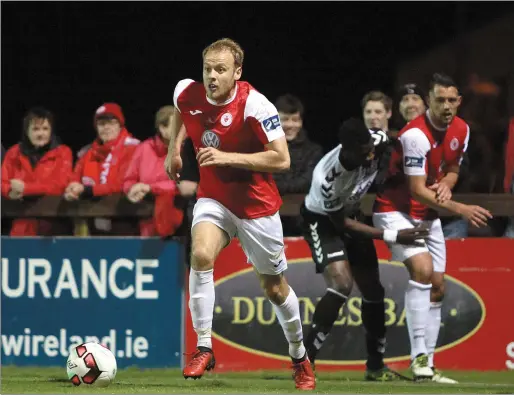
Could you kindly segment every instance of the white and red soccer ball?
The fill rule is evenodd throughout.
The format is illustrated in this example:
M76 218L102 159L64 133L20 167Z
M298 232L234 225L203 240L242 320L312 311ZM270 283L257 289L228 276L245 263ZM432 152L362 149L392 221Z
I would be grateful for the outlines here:
M72 347L67 361L67 373L68 377L75 386L79 386L80 384L93 385L99 387L107 387L115 378L117 370L117 364L114 354L107 348L95 342L89 342Z

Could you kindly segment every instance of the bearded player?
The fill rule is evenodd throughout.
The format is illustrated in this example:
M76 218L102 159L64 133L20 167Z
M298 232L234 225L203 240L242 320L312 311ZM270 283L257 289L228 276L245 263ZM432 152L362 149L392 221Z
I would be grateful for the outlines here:
M437 209L445 209L468 220L474 227L486 226L491 213L482 207L462 204L451 200L451 191L458 179L460 165L469 141L469 126L456 115L461 99L457 86L451 78L443 74L434 74L430 83L428 100L429 108L425 113L409 122L398 134L398 140L390 160L388 173L382 189L376 196L373 218L374 225L383 229L394 231L423 224L429 228L430 234L423 246L408 246L388 243L393 259L402 262L407 266L410 277L405 296L406 317L411 347L411 368L415 379L429 379L443 383L456 383L456 381L443 376L435 367L433 359L441 322L441 309L445 291L444 278L446 263L446 252L445 241Z

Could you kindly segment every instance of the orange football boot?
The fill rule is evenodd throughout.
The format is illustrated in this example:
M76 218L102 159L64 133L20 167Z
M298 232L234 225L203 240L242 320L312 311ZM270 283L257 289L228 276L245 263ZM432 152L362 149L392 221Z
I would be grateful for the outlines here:
M297 389L302 390L314 390L316 386L316 380L315 375L310 362L307 357L305 360L299 363L293 364L293 376L295 383Z
M204 373L209 370L214 369L215 365L215 359L212 350L206 347L198 347L193 354L191 360L187 364L183 370L183 374L184 378L191 378L195 379L201 378Z

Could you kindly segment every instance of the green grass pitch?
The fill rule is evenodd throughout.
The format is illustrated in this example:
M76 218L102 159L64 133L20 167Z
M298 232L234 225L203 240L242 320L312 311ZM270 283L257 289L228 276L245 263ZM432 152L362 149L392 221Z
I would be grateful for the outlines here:
M67 379L65 368L42 368L3 366L1 372L1 394L17 393L64 393L68 394L91 393L121 394L140 393L209 393L213 394L234 393L275 394L296 393L290 372L286 371L268 372L270 371L239 373L208 373L200 380L183 379L180 369L151 369L143 370L132 368L119 370L115 382L106 388L96 388L84 385L75 388ZM479 394L514 393L514 372L478 372L444 371L448 376L456 379L461 383L457 385L442 385L430 382L418 383L404 381L389 383L372 383L363 381L363 371L345 371L343 372L318 372L316 393L364 393L368 394L381 393L428 393L432 394L465 393Z

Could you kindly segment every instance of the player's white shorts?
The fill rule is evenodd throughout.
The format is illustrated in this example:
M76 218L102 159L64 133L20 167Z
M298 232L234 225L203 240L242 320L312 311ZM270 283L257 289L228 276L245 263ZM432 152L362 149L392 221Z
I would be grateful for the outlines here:
M445 272L446 264L446 249L444 236L440 219L432 220L423 220L415 219L401 212L388 212L384 213L373 213L373 223L375 227L382 229L401 230L401 229L412 228L423 223L427 225L429 229L429 236L424 246L410 246L399 244L387 244L392 254L392 260L403 262L407 259L417 254L424 252L430 252L433 262L433 270L436 272Z
M230 238L237 237L248 259L248 263L252 264L260 274L275 275L287 270L287 262L284 251L284 245L282 224L278 212L271 216L262 217L254 219L241 219L236 216L227 208L216 200L208 198L201 198L195 203L193 214L192 229L197 223L205 221L213 223L226 232Z

